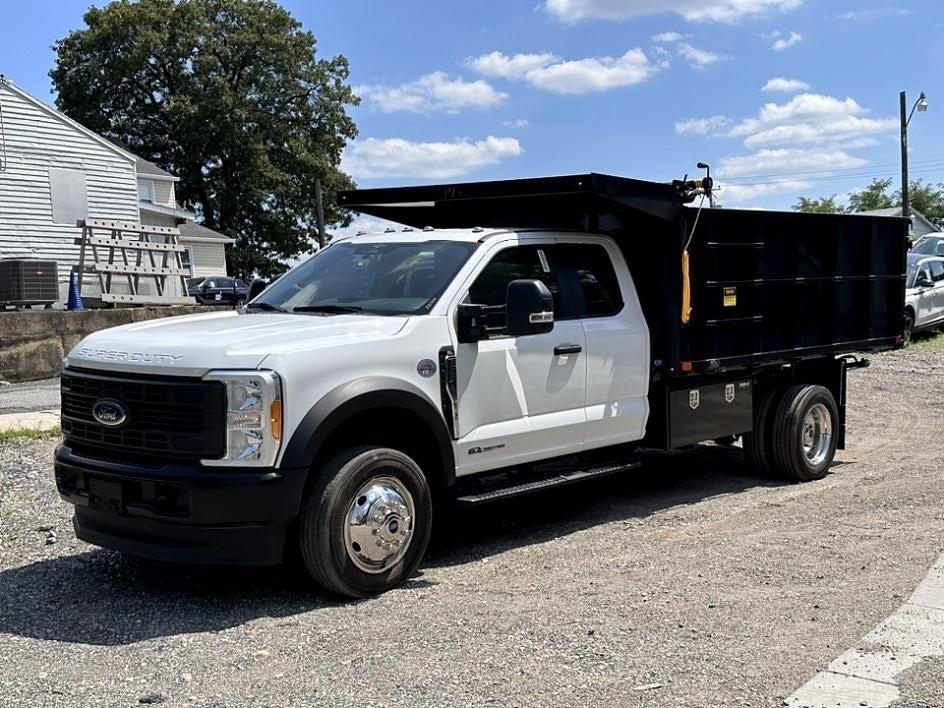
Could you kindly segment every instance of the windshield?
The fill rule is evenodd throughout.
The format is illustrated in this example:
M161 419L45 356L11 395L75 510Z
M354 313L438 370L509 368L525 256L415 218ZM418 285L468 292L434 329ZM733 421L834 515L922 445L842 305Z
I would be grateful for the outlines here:
M430 309L478 244L460 242L429 241L418 243L365 243L343 242L330 246L281 278L250 304L270 309L331 314L342 312L360 312L391 315L408 314L424 314Z
M925 237L918 241L911 250L912 253L939 256L944 256L944 237Z

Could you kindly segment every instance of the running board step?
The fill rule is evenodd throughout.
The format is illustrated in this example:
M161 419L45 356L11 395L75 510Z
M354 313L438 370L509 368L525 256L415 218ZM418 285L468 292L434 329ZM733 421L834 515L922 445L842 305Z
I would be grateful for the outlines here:
M475 506L561 487L635 469L641 467L641 461L633 460L582 470L575 470L564 472L548 477L493 489L480 493L461 496L457 498L457 504L464 507Z

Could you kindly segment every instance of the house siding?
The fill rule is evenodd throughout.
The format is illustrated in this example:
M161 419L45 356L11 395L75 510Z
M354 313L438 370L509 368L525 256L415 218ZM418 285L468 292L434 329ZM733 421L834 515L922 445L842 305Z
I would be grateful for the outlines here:
M154 187L154 203L158 205L165 206L173 208L177 207L174 184L172 181L158 180L152 180Z
M204 277L226 275L225 246L221 243L205 243L189 242L182 238L182 243L192 248L194 277Z
M85 176L87 191L87 212L89 218L138 222L139 214L134 160L102 144L73 126L35 105L4 85L0 85L0 106L2 110L7 160L0 175L0 258L29 256L58 261L60 282L66 285L71 268L78 263L79 247L73 243L81 234L81 228L53 223L49 168L80 170Z

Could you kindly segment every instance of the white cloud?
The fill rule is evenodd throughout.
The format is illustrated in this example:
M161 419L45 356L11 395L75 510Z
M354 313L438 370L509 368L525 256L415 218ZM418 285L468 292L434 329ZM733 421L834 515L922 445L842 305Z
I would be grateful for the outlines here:
M417 80L397 86L369 85L355 87L355 91L362 99L376 110L386 113L402 111L419 113L445 111L454 112L463 108L487 108L501 103L508 96L498 91L484 80L479 80L468 82L460 78L452 78L440 70L423 76Z
M642 83L667 65L661 58L653 61L639 48L629 50L619 57L595 57L576 60L563 60L551 54L521 54L510 56L495 52L467 60L467 64L476 71L492 76L500 76L511 79L521 79L538 88L560 94L580 94L602 91Z
M677 134L682 135L688 134L705 136L718 134L732 122L727 117L720 115L704 118L693 118L675 123L675 130Z
M679 32L670 31L654 35L651 38L653 42L662 43L674 43L691 37L691 35L678 33Z
M850 11L833 15L834 18L842 21L869 21L889 17L902 17L912 14L909 9L898 7L884 7L882 8L875 8L856 11Z
M762 105L755 116L737 121L721 116L687 119L676 124L676 133L717 138L737 138L748 148L747 154L725 156L717 166L719 198L726 206L777 195L796 194L812 189L815 180L862 168L871 163L853 152L875 144L878 136L894 133L898 126L897 118L870 118L869 111L852 98L841 98L813 93L801 93L779 103L769 102ZM785 79L774 79L767 83L777 89L777 82L792 83Z
M755 184L743 185L728 184L722 180L718 180L715 185L715 190L720 201L727 207L733 207L743 202L751 201L763 197L768 197L787 194L796 194L813 188L811 182L800 180L786 180Z
M769 79L761 90L764 92L777 92L792 93L809 90L812 87L807 83L803 81L792 79L788 79L781 77Z
M688 60L691 66L698 69L703 69L712 64L721 61L726 60L728 57L695 47L687 43L680 43L677 48L679 55Z
M444 179L462 176L483 167L500 163L503 159L523 155L523 149L516 138L490 136L482 140L474 141L464 138L446 142L416 142L399 138L383 139L369 138L352 142L343 154L342 168L357 178L407 177Z
M516 129L522 129L528 127L530 124L528 120L523 118L519 118L514 120L506 120L501 124L505 127Z
M761 14L771 11L785 11L794 9L802 5L802 0L663 0L657 3L650 0L545 0L545 9L567 22L596 19L621 21L644 16L668 13L674 13L690 21L702 21L733 22L749 16Z
M781 149L764 149L749 155L724 157L720 162L717 168L718 175L723 178L732 178L755 175L800 174L812 172L838 170L862 167L868 164L867 160L850 154L844 150L838 149L828 150L818 149L779 148Z
M558 57L550 53L528 54L517 54L513 56L508 56L497 50L490 53L466 60L467 65L477 72L489 76L493 76L511 79L521 79L526 77L529 72L546 66L559 61Z
M789 37L777 39L771 47L774 51L783 51L797 45L803 41L802 35L792 30Z
M868 112L852 98L840 99L830 96L812 93L802 93L782 104L768 103L761 107L757 117L743 120L729 131L728 136L744 138L745 145L750 148L766 146L846 140L892 131L899 123L894 119L876 119L865 117Z

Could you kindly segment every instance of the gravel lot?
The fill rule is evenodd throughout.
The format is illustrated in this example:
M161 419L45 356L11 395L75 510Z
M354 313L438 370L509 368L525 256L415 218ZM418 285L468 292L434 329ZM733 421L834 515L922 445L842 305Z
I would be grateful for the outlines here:
M79 543L72 534L69 508L55 496L51 467L52 441L0 443L0 665L0 706L165 706L577 706L605 704L638 707L774 706L900 606L944 548L944 440L944 345L941 338L875 359L871 369L850 373L850 444L829 478L799 487L760 477L741 462L740 451L712 447L697 453L649 455L644 470L591 486L455 516L442 524L422 573L404 588L367 601L339 603L317 594L284 571L177 567L126 558ZM944 706L944 663L929 660L906 674L900 706Z

